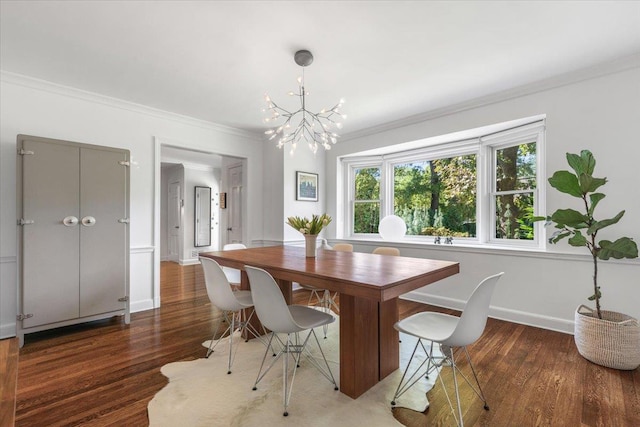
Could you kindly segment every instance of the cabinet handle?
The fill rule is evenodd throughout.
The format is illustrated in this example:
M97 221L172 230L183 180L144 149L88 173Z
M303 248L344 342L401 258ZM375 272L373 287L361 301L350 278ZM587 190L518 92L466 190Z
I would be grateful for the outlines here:
M82 224L85 226L92 226L96 224L96 220L94 217L90 216L85 216L87 217L82 218Z
M77 217L73 216L66 216L62 221L63 224L68 227L76 226L77 225L79 221Z

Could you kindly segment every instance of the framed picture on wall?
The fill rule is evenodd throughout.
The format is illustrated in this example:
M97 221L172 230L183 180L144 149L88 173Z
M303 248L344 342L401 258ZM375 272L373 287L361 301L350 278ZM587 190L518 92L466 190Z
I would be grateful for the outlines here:
M296 173L296 200L305 201L318 201L318 174L298 171Z

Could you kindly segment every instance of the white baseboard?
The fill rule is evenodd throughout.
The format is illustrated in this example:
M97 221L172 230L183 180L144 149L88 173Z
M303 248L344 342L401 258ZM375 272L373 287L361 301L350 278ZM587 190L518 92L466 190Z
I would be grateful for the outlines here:
M519 324L570 334L574 334L574 322L569 320L535 314L509 309L491 306L489 316L493 318ZM430 295L414 292L410 292L400 297L403 299L461 311L465 305L465 301L440 296Z
M200 262L198 258L192 258L188 259L181 259L179 260L179 264L183 266L186 265L195 265L200 264Z
M1 325L0 330L0 339L10 338L16 336L16 324L15 322L13 323L9 323Z
M130 302L130 311L131 313L143 311L153 309L155 308L153 299L147 299L143 300Z

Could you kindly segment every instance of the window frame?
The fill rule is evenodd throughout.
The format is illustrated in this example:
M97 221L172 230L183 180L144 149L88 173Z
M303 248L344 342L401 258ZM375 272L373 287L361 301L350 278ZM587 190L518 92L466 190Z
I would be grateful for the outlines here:
M380 199L376 200L361 200L361 202L380 202L380 214L385 211L383 205L384 201L384 194L383 190L385 179L385 173L382 162L379 156L358 158L353 161L349 161L346 170L347 174L345 182L347 183L346 201L345 206L347 207L346 212L347 220L344 221L345 227L344 234L351 237L356 236L373 236L379 233L354 233L354 217L356 200L355 199L355 172L357 169L372 168L378 168L380 171Z
M497 150L532 142L536 143L536 189L514 191L518 193L532 193L533 197L534 211L534 216L543 216L545 211L544 200L546 172L544 166L544 122L539 122L503 131L480 138L481 143L488 163L484 161L486 169L484 175L488 181L482 198L489 211L485 210L483 229L485 233L481 242L495 246L501 246L543 248L546 241L544 225L541 221L534 223L534 239L530 240L510 239L502 239L496 238L496 229L497 213L495 207L498 194L507 194L496 190L497 186L496 174L497 164Z
M354 233L355 179L355 170L370 167L380 168L380 218L393 214L394 187L393 178L395 165L467 155L476 155L476 237L456 238L454 243L519 248L544 249L546 240L545 231L542 221L534 223L534 240L496 239L496 211L495 207L496 187L496 152L501 149L525 143L536 142L536 188L531 190L517 190L518 193L533 192L534 216L544 215L545 207L546 172L545 167L545 120L541 119L531 123L499 131L487 135L375 156L360 157L356 156L345 157L341 159L347 191L344 196L345 216L343 235L347 238L360 239L371 239L379 235L375 233ZM433 236L421 236L409 235L404 240L419 243L433 243Z

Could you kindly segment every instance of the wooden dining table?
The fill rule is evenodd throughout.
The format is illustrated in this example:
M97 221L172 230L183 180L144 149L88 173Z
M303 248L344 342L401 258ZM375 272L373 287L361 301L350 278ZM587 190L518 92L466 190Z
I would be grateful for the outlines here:
M241 289L250 289L244 266L248 265L265 269L275 278L288 304L292 302L292 283L297 282L340 293L340 391L354 399L368 390L399 367L399 336L393 326L398 320L398 296L453 275L459 273L459 263L428 259L354 252L345 252L318 249L316 257L306 257L304 247L285 245L200 253L200 256L214 259L221 265L241 270Z

